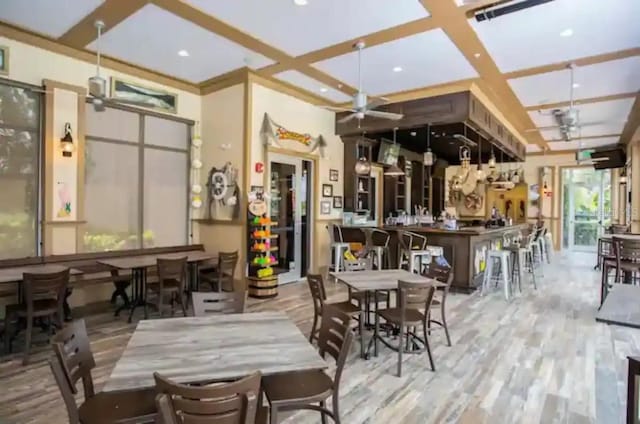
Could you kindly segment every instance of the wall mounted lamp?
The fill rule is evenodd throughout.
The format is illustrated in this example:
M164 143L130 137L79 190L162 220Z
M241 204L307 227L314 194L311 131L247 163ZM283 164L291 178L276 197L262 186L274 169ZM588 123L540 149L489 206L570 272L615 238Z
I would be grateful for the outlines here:
M62 150L63 157L71 157L73 152L75 149L71 132L72 132L71 127L71 123L65 123L64 131L65 133L63 137L60 141Z

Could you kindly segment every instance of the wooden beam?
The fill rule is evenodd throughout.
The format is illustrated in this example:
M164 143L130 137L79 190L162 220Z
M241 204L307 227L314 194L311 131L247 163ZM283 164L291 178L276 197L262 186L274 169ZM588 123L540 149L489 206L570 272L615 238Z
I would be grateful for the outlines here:
M95 53L62 44L57 41L45 36L21 29L5 23L0 23L0 35L13 40L78 60L93 64L95 64L96 58ZM200 94L200 89L196 84L164 74L146 69L142 67L109 57L103 55L102 60L102 65L106 68L170 87L192 93L196 94Z
M629 114L624 128L622 134L620 138L620 144L626 145L633 142L638 141L638 138L633 138L639 136L640 122L640 92L636 97L636 98Z
M239 84L243 84L247 82L250 69L245 67L224 74L212 79L205 81L200 84L201 95L205 95Z
M639 47L591 56L571 59L557 63L545 65L509 72L504 74L504 78L511 79L520 78L539 74L563 70L567 69L570 63L574 63L579 67L587 66L601 63L609 61L617 60L640 55L640 47Z
M119 0L106 0L92 12L77 23L58 39L61 43L78 48L83 48L96 39L97 31L94 24L98 20L102 20L105 24L103 34L148 4L149 0L129 0L125 1Z
M259 84L272 89L299 99L305 102L319 106L325 105L332 106L336 106L336 104L326 99L315 94L288 83L269 76L260 75L253 71L249 71L248 76L250 82Z
M580 105L603 102L612 101L631 98L635 98L638 92L631 92L629 93L622 93L604 96L595 97L576 100L574 101L574 105ZM534 111L548 109L555 109L562 108L571 106L569 100L560 102L528 106L525 109L528 111Z
M535 152L527 153L527 156L554 156L572 154L576 155L574 154L579 150L575 149L570 149L572 150L550 150L543 152Z
M469 24L464 10L458 7L453 0L420 0L423 5L430 13L432 18L442 23L442 28L448 36L479 74L481 81L478 86L506 117L509 122L515 127L515 135L522 140L524 129L534 127L534 124L486 49L473 29ZM527 140L538 145L543 148L547 148L547 144L539 132L529 134Z
M464 11L468 17L474 16L475 12L492 6L496 6L502 3L505 3L512 0L475 0L477 1L467 3L460 6L460 9Z
M622 135L618 133L616 134L604 134L600 135L584 136L580 137L572 138L572 141L586 140L604 138L615 137L619 137ZM548 140L548 142L563 142L566 140L562 139L550 139L552 140Z

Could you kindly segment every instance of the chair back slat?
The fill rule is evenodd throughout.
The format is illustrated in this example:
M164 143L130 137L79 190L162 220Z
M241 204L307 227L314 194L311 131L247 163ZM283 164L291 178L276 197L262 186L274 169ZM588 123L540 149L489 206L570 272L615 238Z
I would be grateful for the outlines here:
M251 424L255 422L261 378L259 371L245 378L230 383L208 386L193 386L176 383L154 372L157 392L168 397L164 398L160 395L157 399L158 410L165 423L194 424Z
M165 281L173 280L178 281L180 285L180 292L182 293L185 289L187 270L187 256L182 258L173 259L165 258L157 258L157 265L158 279L162 292L162 288Z
M446 265L441 265L436 262L430 264L428 269L424 275L425 276L447 284L445 289L449 289L452 283L453 279L453 275L452 268Z
M90 342L87 334L84 320L76 320L57 332L52 338L51 343L57 359L64 373L71 391L74 395L78 392L76 387L78 380L82 379L86 399L94 395L93 381L91 371L96 365L90 346Z
M63 271L52 273L24 273L23 278L24 300L28 310L33 310L33 302L40 299L55 299L57 303L57 307L61 312L66 293L67 287L69 283L69 268Z
M427 311L430 307L434 292L434 286L428 282L420 283L400 281L398 283L401 313L402 317L406 317L406 311L410 309L418 310L423 309Z
M351 317L328 304L323 307L322 321L318 341L319 353L323 358L327 352L336 362L336 368L334 380L334 389L339 386L339 381L352 343L353 335L350 327Z
M69 421L70 424L79 424L79 413L76 401L74 395L76 393L69 384L69 381L65 372L61 366L60 361L56 358L49 359L49 365L55 380L58 386L67 410Z
M629 262L640 263L640 237L636 239L633 239L625 237L618 237L614 235L612 239L616 256L618 262L623 261Z
M324 284L322 275L318 274L307 274L307 279L309 290L310 290L314 307L314 311L316 315L321 315L324 303L327 298Z
M238 291L234 292L192 292L192 299L194 316L199 317L218 314L235 313L244 313L247 295L247 291Z

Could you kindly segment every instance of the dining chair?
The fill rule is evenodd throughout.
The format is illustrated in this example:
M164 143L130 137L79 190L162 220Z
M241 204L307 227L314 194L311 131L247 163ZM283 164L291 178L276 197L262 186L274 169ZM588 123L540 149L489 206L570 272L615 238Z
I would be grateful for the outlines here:
M207 386L199 386L180 384L172 381L156 372L154 376L157 394L156 403L159 416L164 424L268 424L268 410L260 404L261 373L258 371L242 379L222 384Z
M212 290L217 292L234 290L234 284L235 270L239 259L238 251L233 252L220 252L218 256L218 261L217 265L212 272L200 273L200 279L210 284Z
M640 238L636 239L627 238L623 236L612 235L612 237L616 259L616 267L615 282L634 283L634 279L640 271Z
M333 379L322 370L314 370L277 374L264 377L262 381L264 392L270 406L270 424L278 423L278 412L305 409L320 411L323 424L326 423L326 416L331 417L335 423L340 424L339 401L339 388L344 365L349 352L353 337L350 327L350 316L327 304L323 309L322 322L318 342L319 353L324 358L327 353L336 361L335 373ZM330 396L333 400L331 409L326 408L326 401Z
M194 316L199 317L211 315L230 313L244 313L247 294L246 290L226 293L208 292L192 292L192 299Z
M162 312L163 301L167 296L170 298L171 316L174 316L174 307L177 302L180 306L184 316L187 316L184 294L186 286L187 266L187 257L174 259L158 258L157 263L158 280L154 282L147 281L145 288L145 300L149 292L153 292L157 296L156 301L156 306L162 318Z
M452 346L446 318L446 301L452 282L454 278L454 274L451 267L445 265L441 265L434 262L430 266L424 276L425 276L446 284L444 287L440 287L435 290L431 304L431 308L428 313L427 325L429 334L432 331L431 324L435 324L444 329L448 346ZM440 320L435 320L431 318L431 309L440 308Z
M359 317L361 309L353 304L349 301L345 301L332 303L327 303L326 289L325 289L323 277L319 274L308 274L307 277L308 286L311 293L314 309L314 316L309 338L309 340L312 344L320 330L318 326L322 317L323 311L325 306L329 306L340 311L345 314L356 318L359 323L359 331L361 335L363 329Z
M12 340L19 331L12 332L11 324L15 318L26 320L25 345L23 355L23 365L28 364L32 338L34 320L47 318L48 324L48 329L51 335L54 329L53 318L57 318L57 324L61 329L64 323L64 310L63 306L69 281L69 269L60 272L31 274L32 273L24 273L22 282L23 290L22 304L7 305L5 315L5 340L6 350L10 352Z
M436 371L428 339L428 316L435 290L434 286L426 281L422 283L399 281L398 286L399 307L390 308L381 310L376 314L376 334L379 334L380 318L385 319L387 323L395 326L398 330L398 345L394 346L385 340L380 338L386 346L398 352L397 374L400 378L402 374L402 361L403 353L419 353L427 351L432 371ZM421 325L423 330L422 339L416 334L415 329ZM422 348L418 348L418 343L423 344ZM376 336L375 343L379 340Z
M140 421L153 422L156 411L154 390L134 390L123 393L95 393L91 371L96 365L91 349L84 320L78 320L69 324L52 338L52 345L55 356L49 360L49 364L64 401L67 411L70 424L102 424L113 423L136 418ZM84 400L78 407L75 397L78 393L77 382L82 379Z

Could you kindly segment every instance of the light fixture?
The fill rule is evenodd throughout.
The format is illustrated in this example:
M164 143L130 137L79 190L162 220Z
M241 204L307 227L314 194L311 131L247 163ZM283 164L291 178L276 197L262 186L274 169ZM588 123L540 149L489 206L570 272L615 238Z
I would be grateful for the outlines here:
M414 137L417 135L417 132L415 131L411 131L410 134L413 138Z
M393 69L393 72L399 72L403 71L403 68L399 66L395 66Z
M480 53L475 53L474 56L475 58L479 58L481 55Z
M369 161L364 157L360 157L356 162L354 169L355 173L358 175L369 175L371 171L371 165Z
M398 176L402 176L405 174L403 170L398 167L396 162L396 164L392 164L384 173L384 175L389 176L397 177ZM393 128L393 143L395 146L396 142L396 138L398 127Z
M71 157L74 150L75 150L71 133L71 123L65 123L64 131L65 133L63 137L60 141L62 149L62 153L63 157Z
M569 37L573 35L573 30L570 28L568 28L560 32L560 36L565 37Z
M627 182L626 168L623 168L620 174L619 183L622 184L626 184Z
M431 166L434 164L435 160L435 156L431 150L430 147L430 136L431 132L429 127L428 125L427 132L427 149L425 153L423 155L423 164L426 166Z
M580 84L578 83L573 83L572 86L574 88L579 88L580 86Z
M491 155L488 161L488 165L490 169L491 170L495 169L496 165L496 158L493 149L493 145L491 148Z
M325 93L329 90L325 87L321 87L319 90L320 92Z
M294 4L298 6L304 6L308 4L308 0L294 0Z
M182 57L189 57L190 55L188 51L183 49L178 51L178 55Z
M482 155L481 144L481 138L479 135L478 142L479 140L478 147L478 166L476 172L476 181L478 182L482 182L485 180L486 176L485 171L484 173L482 162L482 158L481 153Z

